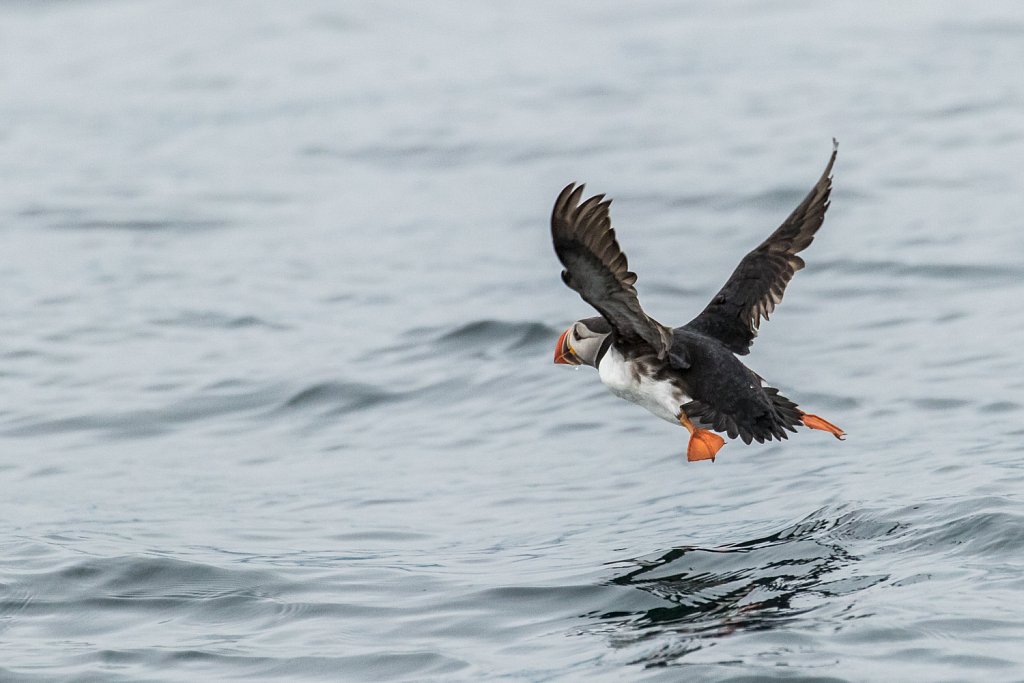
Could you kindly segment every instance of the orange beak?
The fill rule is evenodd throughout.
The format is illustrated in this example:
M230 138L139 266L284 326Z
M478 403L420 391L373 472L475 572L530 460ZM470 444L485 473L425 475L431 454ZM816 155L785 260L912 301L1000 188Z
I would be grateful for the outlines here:
M568 344L567 337L571 328L562 333L556 345L554 356L554 364L580 365L580 362L571 348Z

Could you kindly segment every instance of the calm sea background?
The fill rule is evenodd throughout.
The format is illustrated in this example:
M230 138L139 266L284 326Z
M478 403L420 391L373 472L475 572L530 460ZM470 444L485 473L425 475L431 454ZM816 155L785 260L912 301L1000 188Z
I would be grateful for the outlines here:
M0 681L388 680L663 681L1024 681L1024 305L1024 8L1018 2L350 2L2 1L0 6ZM649 314L679 325L701 309L743 255L779 224L821 174L835 136L841 142L831 211L800 272L746 360L802 405L847 429L846 443L806 430L784 444L726 445L717 463L685 463L686 433L605 392L593 371L551 365L557 333L591 310L560 282L546 223L554 196L571 180L614 197L613 217Z

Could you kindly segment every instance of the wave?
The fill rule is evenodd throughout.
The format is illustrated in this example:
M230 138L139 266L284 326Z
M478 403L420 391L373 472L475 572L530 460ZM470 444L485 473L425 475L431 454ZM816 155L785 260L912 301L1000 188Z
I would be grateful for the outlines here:
M786 626L816 610L823 599L858 592L888 579L887 575L857 575L842 572L859 559L844 545L843 538L883 538L899 531L898 523L881 523L862 512L847 513L830 519L830 510L822 509L797 523L763 537L715 547L682 546L653 557L633 559L634 568L610 581L615 585L633 587L659 598L663 605L635 613L616 613L601 615L601 622L619 625L612 644L622 647L653 635L675 634L674 646L645 657L645 666L663 666L703 646L703 640L743 631L762 631Z
M460 326L444 333L436 340L435 344L442 347L460 348L479 348L496 344L509 351L528 349L557 337L560 331L550 326L537 322L510 322L494 320L478 320Z
M775 630L838 633L861 617L858 602L870 595L873 587L884 584L892 588L930 582L936 566L963 568L965 562L994 566L1013 561L1024 542L1024 517L1017 502L1001 497L939 500L893 510L824 508L776 532L748 540L713 547L683 546L625 562L626 571L612 578L607 585L632 587L658 600L655 607L637 599L638 607L588 616L597 622L593 630L606 635L614 648L630 651L655 638L662 646L634 657L631 662L648 668L679 664L694 652L741 633ZM921 637L912 621L903 639Z
M153 324L160 326L196 328L208 328L235 329L255 327L274 329L288 329L288 326L274 323L254 315L241 315L235 316L215 311L185 310L174 316L154 319Z
M396 344L373 350L358 360L390 364L409 364L429 358L491 359L499 355L531 355L553 344L562 330L536 321L511 322L489 319L480 319L453 327L414 328L403 333Z
M376 386L357 382L329 381L311 385L302 389L284 401L280 408L282 410L303 410L321 408L326 408L332 413L347 412L369 408L384 403L393 402L401 399L403 395L386 391Z
M64 654L84 676L102 674L103 680L139 680L140 673L187 665L201 679L201 671L216 672L216 679L231 674L247 678L299 677L306 679L336 680L339 672L362 679L422 678L449 675L469 665L464 661L435 652L382 647L348 652L332 648L326 654L295 652L292 647L271 647L263 640L280 628L286 641L297 628L319 633L328 623L332 629L352 618L380 616L380 608L332 601L308 576L283 575L267 569L221 566L160 556L127 555L110 557L78 559L53 568L0 576L0 629L14 623L59 631L66 640ZM167 622L189 625L189 635L169 643L164 632ZM2 680L33 680L21 670L0 670Z

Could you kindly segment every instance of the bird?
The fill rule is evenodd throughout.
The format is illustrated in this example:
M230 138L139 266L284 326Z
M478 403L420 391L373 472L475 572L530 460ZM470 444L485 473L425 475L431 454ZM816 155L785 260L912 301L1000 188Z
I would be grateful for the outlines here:
M804 411L739 359L749 353L762 319L767 320L782 299L786 286L806 262L798 255L811 244L829 207L838 144L834 138L832 153L825 170L808 194L772 234L743 257L724 285L696 317L680 327L667 327L648 315L640 305L635 285L638 276L629 270L627 259L618 242L610 217L610 200L600 193L581 202L586 185L571 183L559 193L551 214L551 233L556 254L563 267L562 281L600 314L576 321L557 338L553 363L595 367L603 384L615 395L644 407L651 413L688 431L687 461L713 460L726 441L719 433L746 443L786 439L800 427L826 431L842 441L847 434L831 422Z

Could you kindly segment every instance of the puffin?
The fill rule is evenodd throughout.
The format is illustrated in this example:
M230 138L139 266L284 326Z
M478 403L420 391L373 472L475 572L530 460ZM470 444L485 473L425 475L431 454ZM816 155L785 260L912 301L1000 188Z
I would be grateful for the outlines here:
M600 193L581 202L586 185L571 183L556 198L551 217L551 231L555 253L563 266L562 281L601 315L576 321L559 336L554 353L554 364L592 366L609 391L688 431L687 461L713 460L726 441L719 433L746 443L786 439L800 427L824 431L843 441L846 432L827 420L804 411L737 358L748 354L763 319L767 320L782 299L787 284L806 263L798 254L810 245L823 222L829 203L838 144L833 138L833 151L823 174L803 200L774 232L743 257L725 284L697 316L680 327L667 327L644 312L635 287L637 275L629 270L626 256L620 247L610 220L610 200Z

